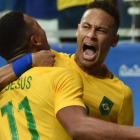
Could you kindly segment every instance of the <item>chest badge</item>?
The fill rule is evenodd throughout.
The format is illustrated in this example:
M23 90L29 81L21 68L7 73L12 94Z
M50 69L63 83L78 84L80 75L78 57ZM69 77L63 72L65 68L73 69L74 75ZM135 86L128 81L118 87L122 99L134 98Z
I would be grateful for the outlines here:
M106 97L104 96L99 107L99 109L102 115L108 115L110 112L114 103Z

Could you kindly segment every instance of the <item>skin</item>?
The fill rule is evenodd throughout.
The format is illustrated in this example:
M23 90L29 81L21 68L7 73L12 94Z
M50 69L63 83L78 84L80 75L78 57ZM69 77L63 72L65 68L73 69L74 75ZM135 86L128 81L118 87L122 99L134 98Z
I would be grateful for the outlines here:
M100 76L105 76L106 74L103 68L102 69L102 65L111 47L115 47L118 41L119 35L117 35L114 29L115 19L112 17L107 13L100 9L90 9L85 12L82 18L81 22L78 26L78 29L76 33L77 39L77 43L78 47L75 56L75 60L77 64L82 70L91 75ZM84 51L84 44L89 44L93 49L94 47L94 51L90 50L90 54L85 52Z
M140 140L140 135L139 130L140 132L140 127L136 127L123 125L119 125L114 123L104 121L94 118L88 117L86 111L83 107L74 106L70 106L62 109L57 113L57 118L61 124L63 126L73 139L80 140Z
M44 31L38 23L30 17L28 15L24 14L24 19L26 22L26 23L31 25L33 29L32 32L33 36L32 34L30 41L30 46L31 52L36 52L42 50L50 50L50 45L48 43L45 31Z

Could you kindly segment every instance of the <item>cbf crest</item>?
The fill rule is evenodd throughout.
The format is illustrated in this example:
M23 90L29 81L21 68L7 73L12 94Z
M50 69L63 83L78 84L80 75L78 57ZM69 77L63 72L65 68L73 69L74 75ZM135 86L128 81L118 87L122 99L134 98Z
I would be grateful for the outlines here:
M114 103L106 97L104 96L99 107L99 109L102 115L108 115L110 112Z

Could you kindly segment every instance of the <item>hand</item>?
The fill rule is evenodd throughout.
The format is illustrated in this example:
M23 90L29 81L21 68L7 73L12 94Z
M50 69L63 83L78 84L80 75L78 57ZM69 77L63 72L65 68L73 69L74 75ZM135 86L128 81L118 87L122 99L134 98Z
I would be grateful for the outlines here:
M49 50L41 50L41 51L34 53L32 53L32 61L33 61L32 65L33 67L36 66L53 66L55 61L54 57L56 56Z

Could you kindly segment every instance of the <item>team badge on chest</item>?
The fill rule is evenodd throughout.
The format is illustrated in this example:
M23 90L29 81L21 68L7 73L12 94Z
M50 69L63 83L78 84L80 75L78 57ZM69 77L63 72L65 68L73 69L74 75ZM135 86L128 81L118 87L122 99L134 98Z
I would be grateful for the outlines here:
M99 109L102 115L108 115L110 112L114 103L106 97L104 96L99 107Z

